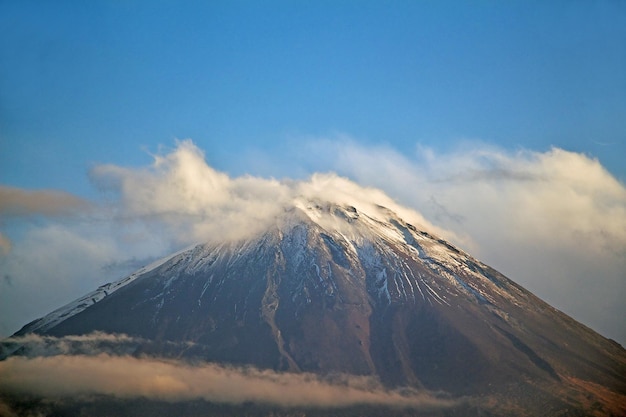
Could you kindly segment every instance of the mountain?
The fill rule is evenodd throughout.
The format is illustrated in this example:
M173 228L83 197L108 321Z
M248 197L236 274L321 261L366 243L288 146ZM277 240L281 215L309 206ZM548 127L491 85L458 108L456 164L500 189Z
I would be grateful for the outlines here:
M106 284L80 299L24 326L14 337L37 334L57 338L94 333L124 334L136 341L129 349L134 357L158 357L269 369L277 372L372 377L389 390L405 387L461 400L462 405L452 409L464 415L626 415L626 352L619 344L605 338L552 307L506 277L447 242L407 222L390 210L376 205L350 206L302 199L282 213L271 226L247 239L198 244L154 263L117 282ZM6 355L29 355L24 346L5 344Z

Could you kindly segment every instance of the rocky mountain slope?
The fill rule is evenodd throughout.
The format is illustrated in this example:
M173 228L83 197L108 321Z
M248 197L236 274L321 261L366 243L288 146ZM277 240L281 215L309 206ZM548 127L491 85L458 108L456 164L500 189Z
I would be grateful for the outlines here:
M302 200L286 210L269 229L246 240L199 244L156 262L115 283L106 284L77 301L23 327L15 336L33 333L60 337L100 332L129 335L138 341L132 348L132 354L243 365L284 372L373 376L388 388L409 387L469 399L474 409L505 415L626 415L626 351L618 344L603 337L550 306L498 272L450 244L410 224L386 208L378 206L357 207ZM26 354L15 348L11 354Z

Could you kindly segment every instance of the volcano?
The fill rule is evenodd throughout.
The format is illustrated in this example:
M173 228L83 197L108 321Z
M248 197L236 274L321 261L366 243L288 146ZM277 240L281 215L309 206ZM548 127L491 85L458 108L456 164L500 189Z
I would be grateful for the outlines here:
M199 244L162 259L117 282L106 284L76 301L24 326L15 336L15 340L33 334L60 338L94 333L123 334L136 341L129 349L134 357L172 358L270 370L282 373L361 376L373 378L389 389L408 388L440 393L462 402L449 414L460 415L626 415L626 351L617 343L605 338L547 304L505 276L442 239L406 221L387 208L375 205L353 206L301 199L283 210L270 226L248 238ZM6 356L27 355L26 347L15 344ZM404 410L398 415L414 415Z

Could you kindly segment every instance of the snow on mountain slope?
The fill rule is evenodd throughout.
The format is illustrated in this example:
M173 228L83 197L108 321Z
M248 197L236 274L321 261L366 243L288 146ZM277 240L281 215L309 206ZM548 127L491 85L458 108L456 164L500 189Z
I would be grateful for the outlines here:
M45 332L99 302L125 286L165 265L168 269L169 276L163 283L160 295L164 294L181 273L195 275L207 270L217 259L229 257L226 267L233 268L239 259L246 259L247 254L256 251L269 240L280 246L294 265L307 261L305 253L315 242L306 240L312 229L319 229L316 233L320 236L324 247L329 248L331 258L348 269L363 269L374 271L375 279L370 288L372 297L389 305L394 300L416 303L421 300L430 304L450 304L450 298L462 293L482 303L495 304L494 293L504 298L511 298L510 291L518 288L509 284L507 292L501 289L506 279L491 275L485 279L487 267L446 242L406 223L390 210L378 205L345 206L324 202L297 199L292 207L285 208L285 214L276 219L276 227L244 241L200 244L189 247L152 263L117 281L103 285L94 291L25 326L18 334L33 332ZM320 282L331 294L335 286L330 267L313 263ZM416 273L409 261L421 265L428 273ZM211 278L205 283L197 301L200 305L205 291L211 283ZM296 230L304 228L299 240L289 236ZM295 299L303 295L296 292L290 296ZM306 286L300 285L295 291L304 291ZM157 307L163 307L163 299Z
M578 382L597 384L626 398L626 355L623 349L553 308L496 271L415 224L410 224L388 208L368 203L340 204L299 197L274 219L273 225L242 240L221 240L219 236L166 257L116 282L110 283L24 327L18 334L38 333L55 338L99 332L128 335L137 342L134 353L140 355L172 357L265 368L282 371L373 376L389 387L407 386L445 391L457 395L496 395L537 412L549 403L561 411L593 395Z
M90 306L98 302L123 287L129 284L139 277L157 268L179 254L189 250L189 247L169 255L155 261L139 269L128 276L116 281L104 284L99 287L95 290L79 298L72 302L57 309L45 316L37 319L24 326L17 334L23 334L31 332L44 332L52 328L61 322L81 312Z

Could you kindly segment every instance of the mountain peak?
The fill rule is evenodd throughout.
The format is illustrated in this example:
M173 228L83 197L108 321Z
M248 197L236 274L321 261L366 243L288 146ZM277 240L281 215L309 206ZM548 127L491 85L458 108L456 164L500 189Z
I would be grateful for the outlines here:
M233 365L251 365L283 372L310 372L325 375L336 373L375 377L388 387L409 387L447 392L455 396L493 395L515 407L522 405L532 413L539 411L546 402L562 410L592 394L573 380L601 385L623 397L626 392L626 354L624 350L553 308L495 270L383 206L361 202L346 204L299 197L276 218L274 224L243 239L198 244L162 259L117 282L109 284L23 328L18 334L37 333L59 337L97 332L124 334L137 339L136 354L192 358Z

